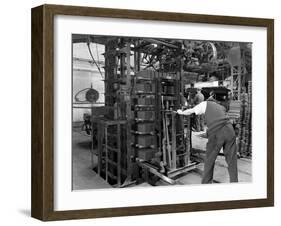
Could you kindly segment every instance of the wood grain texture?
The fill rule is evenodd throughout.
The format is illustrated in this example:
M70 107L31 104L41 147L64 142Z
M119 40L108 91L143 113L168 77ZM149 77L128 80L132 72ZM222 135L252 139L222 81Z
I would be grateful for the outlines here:
M227 209L272 206L274 203L274 88L274 21L270 19L204 15L160 12L128 10L118 9L97 8L53 5L44 5L32 9L32 117L32 198L31 202L32 206L32 217L45 221L50 220L57 220L91 218L121 216L170 213L192 211ZM233 25L267 27L267 107L267 178L267 198L263 199L219 202L196 203L165 205L98 209L82 210L60 211L54 211L54 199L53 182L54 178L53 139L54 119L53 117L54 105L53 99L54 95L54 77L53 64L54 42L53 38L54 32L54 15L92 16L131 19L185 22L214 24Z
M54 123L53 118L53 15L47 11L45 6L40 6L32 9L32 186L32 200L31 215L36 218L43 220L47 219L50 212L53 212L53 178L53 127Z
M32 88L32 124L31 126L32 130L32 140L31 171L32 175L31 180L31 215L36 218L43 219L43 192L43 164L44 160L43 151L43 97L43 5L32 10L32 26L31 30L32 34L32 42L31 46L32 56Z
M274 206L274 20L269 20L267 26L267 198L270 203L270 205Z

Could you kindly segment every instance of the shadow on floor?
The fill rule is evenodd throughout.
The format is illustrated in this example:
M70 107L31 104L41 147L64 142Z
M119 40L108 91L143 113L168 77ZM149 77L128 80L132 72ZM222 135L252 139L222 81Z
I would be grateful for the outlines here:
M89 150L90 148L91 150L91 143L92 145L91 141L82 141L84 142L79 142L75 144L80 148Z
M18 212L23 215L29 217L31 216L31 211L28 209L19 209Z

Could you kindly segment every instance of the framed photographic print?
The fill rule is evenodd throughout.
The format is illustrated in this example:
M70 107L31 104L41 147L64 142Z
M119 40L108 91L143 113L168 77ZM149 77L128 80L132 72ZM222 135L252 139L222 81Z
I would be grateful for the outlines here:
M32 9L32 216L45 221L56 220L107 217L257 207L274 206L274 19L250 18L161 12L51 5L43 5Z

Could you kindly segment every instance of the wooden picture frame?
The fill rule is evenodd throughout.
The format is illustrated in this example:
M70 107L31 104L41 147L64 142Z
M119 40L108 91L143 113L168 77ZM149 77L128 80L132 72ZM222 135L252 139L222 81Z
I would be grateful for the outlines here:
M32 217L45 221L56 220L108 217L121 216L183 212L257 207L274 206L274 19L269 19L238 17L175 13L144 11L117 9L84 7L53 5L43 5L32 9L32 117L32 191L31 213ZM53 118L54 107L54 15L60 15L119 18L163 21L182 22L224 25L233 25L263 27L267 29L267 161L267 198L232 201L226 201L176 204L149 206L144 206L112 208L89 209L62 211L54 211L54 156L53 144L54 116Z

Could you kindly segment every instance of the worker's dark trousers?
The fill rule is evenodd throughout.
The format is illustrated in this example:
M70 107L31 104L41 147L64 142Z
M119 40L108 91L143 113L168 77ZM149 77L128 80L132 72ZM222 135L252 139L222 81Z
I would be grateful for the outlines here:
M195 118L196 125L196 129L199 133L199 131L203 131L204 129L204 116L203 114L201 115L196 115Z
M236 139L234 130L232 125L228 123L213 134L208 134L208 141L207 145L203 177L201 182L205 184L208 183L212 183L213 177L214 168L216 159L222 147L224 152L225 158L228 165L228 170L230 178L230 182L238 182L237 161L237 154Z

